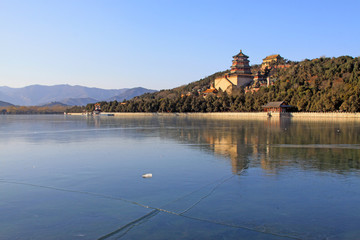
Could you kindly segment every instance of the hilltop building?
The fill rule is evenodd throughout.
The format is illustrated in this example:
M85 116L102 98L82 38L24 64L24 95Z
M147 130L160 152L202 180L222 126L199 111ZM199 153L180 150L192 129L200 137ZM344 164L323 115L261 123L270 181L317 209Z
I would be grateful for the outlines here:
M286 68L290 67L290 64L286 63L285 59L278 54L274 54L274 55L267 56L267 57L263 59L263 61L261 65L261 68L262 70L271 69L272 67L277 68Z
M218 91L228 92L227 93L232 95L233 90L237 88L243 87L246 93L249 92L253 93L258 91L262 87L268 87L274 84L275 79L271 76L272 67L273 69L280 68L286 68L290 66L289 64L285 64L284 58L277 54L271 55L264 58L262 63L258 71L254 74L252 74L248 58L250 58L241 51L237 55L233 56L232 65L230 68L230 72L220 77L217 77L214 81L214 87L211 88L203 92L203 97L211 93L215 95L214 88Z
M262 66L263 67L269 66L270 64L270 63L274 62L276 63L283 59L279 54L275 54L273 55L267 56L267 57L263 59Z
M251 68L249 64L248 56L243 53L240 49L240 53L232 57L235 59L233 59L231 68L230 73L223 76L215 79L214 84L215 89L219 91L220 90L225 91L230 94L231 94L233 89L235 88L239 88L245 86L246 86L252 82L253 78L251 71Z

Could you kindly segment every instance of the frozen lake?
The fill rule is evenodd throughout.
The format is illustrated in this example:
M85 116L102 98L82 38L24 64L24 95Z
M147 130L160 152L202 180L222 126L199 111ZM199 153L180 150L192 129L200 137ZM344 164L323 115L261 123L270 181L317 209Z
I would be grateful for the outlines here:
M293 121L289 119L253 120L230 120L190 119L183 117L152 117L136 118L28 115L22 116L2 115L0 122L0 239L219 239L360 239L360 123L337 121L316 122L312 121ZM143 173L153 173L153 178L141 178Z

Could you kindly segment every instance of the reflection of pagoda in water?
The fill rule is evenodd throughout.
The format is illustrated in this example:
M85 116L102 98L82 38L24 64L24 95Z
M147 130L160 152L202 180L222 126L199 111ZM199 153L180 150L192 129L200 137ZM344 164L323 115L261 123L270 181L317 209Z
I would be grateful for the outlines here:
M246 165L245 161L243 161L244 159L239 158L239 151L237 142L230 136L215 137L214 135L206 134L205 134L204 138L207 142L213 146L214 153L217 154L228 157L230 158L232 167L232 172L236 174L237 173L241 171Z
M266 135L259 134L259 129L255 128L241 128L242 132L219 132L207 131L203 133L203 137L206 142L210 144L213 151L216 154L230 158L233 173L235 174L241 171L247 164L250 161L258 159L261 168L272 174L276 173L279 162L277 163L272 162L270 156L271 150L269 140L273 132L278 134L287 129L289 123L288 119L270 119L263 122L263 128L268 130ZM285 163L279 163L282 164L287 164Z

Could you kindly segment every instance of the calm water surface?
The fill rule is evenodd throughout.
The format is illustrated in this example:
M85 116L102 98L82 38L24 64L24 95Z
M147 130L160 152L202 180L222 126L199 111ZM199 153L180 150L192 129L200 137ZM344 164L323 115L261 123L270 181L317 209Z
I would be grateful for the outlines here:
M175 117L122 118L108 117L53 116L0 116L0 239L325 239L360 239L360 122L322 122L279 120L206 120ZM153 173L153 178L145 179L140 176L145 173Z

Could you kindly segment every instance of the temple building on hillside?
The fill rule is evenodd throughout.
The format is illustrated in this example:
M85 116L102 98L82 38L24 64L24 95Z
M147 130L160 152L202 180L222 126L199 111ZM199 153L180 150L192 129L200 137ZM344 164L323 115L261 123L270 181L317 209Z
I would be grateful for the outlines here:
M207 96L212 94L215 95L219 92L218 91L214 86L215 85L211 84L211 87L202 92L204 98L208 97Z
M215 79L214 84L215 89L225 91L230 94L234 88L238 88L249 85L253 80L253 77L251 72L251 68L249 64L248 56L246 56L240 49L240 53L232 57L235 59L233 59L231 68L230 73L227 74L221 77Z
M262 66L260 67L264 68L271 65L269 64L271 63L277 63L281 60L283 60L283 59L279 54L275 54L273 55L267 56L267 57L263 59Z

